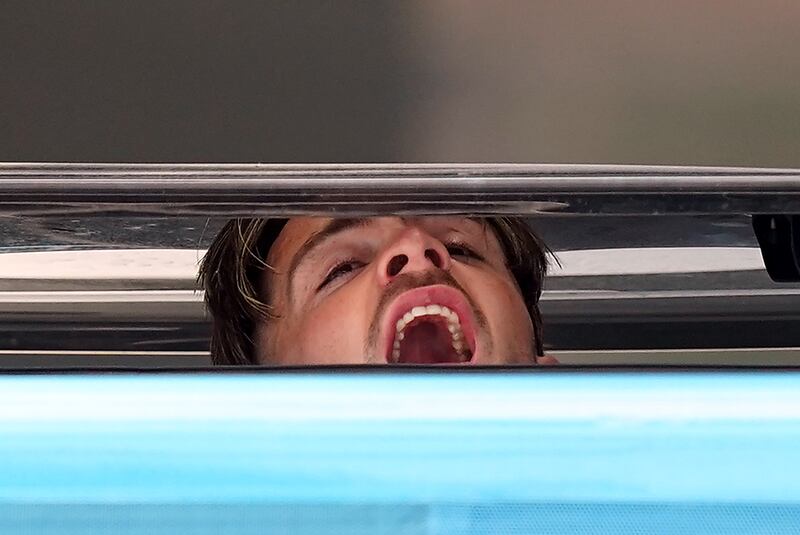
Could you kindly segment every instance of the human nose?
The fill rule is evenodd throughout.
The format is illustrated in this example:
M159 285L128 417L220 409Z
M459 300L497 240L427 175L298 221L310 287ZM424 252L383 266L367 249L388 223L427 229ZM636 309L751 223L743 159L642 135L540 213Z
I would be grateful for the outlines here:
M386 286L398 276L405 273L429 271L435 269L450 271L451 259L446 247L441 242L418 227L409 227L392 243L383 251L377 264L378 278L382 286Z

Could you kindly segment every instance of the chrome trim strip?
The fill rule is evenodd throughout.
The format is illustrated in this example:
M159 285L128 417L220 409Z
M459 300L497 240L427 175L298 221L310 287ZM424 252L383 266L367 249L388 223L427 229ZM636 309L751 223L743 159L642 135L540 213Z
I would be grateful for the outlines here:
M246 216L336 215L347 216L394 214L531 214L552 212L589 215L800 213L800 170L693 167L639 166L492 164L284 165L44 164L0 163L0 213L33 215L120 212L135 214Z

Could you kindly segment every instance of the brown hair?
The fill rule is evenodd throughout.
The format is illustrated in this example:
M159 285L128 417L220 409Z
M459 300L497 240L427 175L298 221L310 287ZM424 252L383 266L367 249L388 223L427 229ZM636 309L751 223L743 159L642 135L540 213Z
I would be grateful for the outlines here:
M265 270L272 269L265 263L268 253L288 219L233 219L226 224L213 241L201 263L198 280L205 292L205 301L213 321L210 351L214 365L258 364L254 349L253 333L257 322L270 320L276 317L273 307L261 297ZM543 282L547 269L547 247L521 217L488 217L483 220L497 236L505 256L507 265L518 286L533 324L536 355L543 355L542 322L539 305Z

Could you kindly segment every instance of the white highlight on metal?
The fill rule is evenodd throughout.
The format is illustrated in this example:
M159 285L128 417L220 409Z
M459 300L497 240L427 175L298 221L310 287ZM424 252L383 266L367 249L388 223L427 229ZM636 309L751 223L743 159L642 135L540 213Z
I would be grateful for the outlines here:
M765 270L760 250L756 247L651 247L649 248L624 248L558 251L554 254L562 266L560 267L554 262L549 272L548 276L578 276L623 275L676 273L690 273Z
M184 249L137 249L115 250L103 249L72 251L42 251L10 253L0 253L0 279L48 279L71 280L102 279L174 279L195 280L198 264L206 250ZM560 267L554 262L550 270L550 276L583 276L714 272L764 270L764 265L759 248L737 247L659 247L655 248L629 248L557 251L556 256L560 263Z
M183 303L203 303L203 295L202 291L187 290L93 290L91 291L10 291L6 292L0 291L0 303L23 303L27 304L38 303L50 304L57 303Z
M546 301L596 300L613 299L617 300L626 299L710 298L755 297L780 297L800 295L800 289L794 288L766 288L768 289L700 290L672 290L642 291L592 290L554 290L544 291L541 300Z
M198 262L206 251L191 249L100 249L96 250L64 251L45 251L0 253L0 279L56 279L60 280L113 279L186 279L193 280L197 277Z

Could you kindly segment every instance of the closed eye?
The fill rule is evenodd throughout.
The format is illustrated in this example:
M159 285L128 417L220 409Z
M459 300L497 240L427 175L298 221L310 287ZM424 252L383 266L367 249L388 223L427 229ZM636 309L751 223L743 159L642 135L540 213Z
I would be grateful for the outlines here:
M456 257L484 261L484 257L478 253L468 245L458 242L447 242L445 245L449 255L452 257Z
M350 273L366 265L362 262L354 259L350 259L339 263L330 270L320 285L318 286L317 291L319 291L337 279Z

